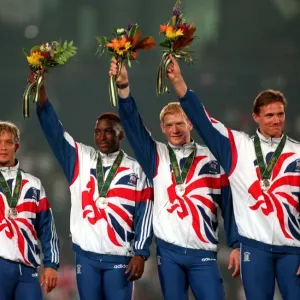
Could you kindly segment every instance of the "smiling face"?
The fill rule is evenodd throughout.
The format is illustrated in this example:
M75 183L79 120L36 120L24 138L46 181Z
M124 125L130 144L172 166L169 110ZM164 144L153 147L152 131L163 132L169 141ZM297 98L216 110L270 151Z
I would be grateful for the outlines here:
M260 132L262 135L268 138L278 138L282 135L285 123L285 110L287 102L284 96L280 91L270 90L265 90L260 93L256 98L253 105L253 114L252 114L254 121L258 124Z
M191 141L191 137L190 133L192 129L192 125L184 115L180 113L167 113L163 118L161 125L162 132L166 135L168 142L175 146L181 146L190 142Z
M115 152L119 150L120 148L120 141L124 138L124 134L122 130L118 130L115 121L110 119L104 118L103 119L99 119L96 124L94 131L94 141L98 149L103 153L107 154Z
M273 102L269 104L261 107L258 115L254 114L253 113L253 117L255 121L259 126L260 133L264 136L270 138L277 138L281 137L283 130L285 122L285 114L284 105L280 102Z

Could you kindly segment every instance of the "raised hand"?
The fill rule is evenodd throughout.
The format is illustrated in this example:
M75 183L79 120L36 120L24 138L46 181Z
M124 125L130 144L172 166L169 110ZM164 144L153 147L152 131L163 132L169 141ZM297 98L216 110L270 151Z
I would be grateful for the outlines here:
M181 98L185 95L187 91L187 87L183 78L181 74L181 71L178 63L175 58L171 55L169 55L171 62L168 67L167 70L167 77L172 85L173 85L175 91L178 97Z
M122 65L119 76L118 77L116 80L117 84L123 84L128 82L128 74L125 66L123 65ZM119 66L118 63L117 59L114 56L111 61L109 73L109 76L117 76Z

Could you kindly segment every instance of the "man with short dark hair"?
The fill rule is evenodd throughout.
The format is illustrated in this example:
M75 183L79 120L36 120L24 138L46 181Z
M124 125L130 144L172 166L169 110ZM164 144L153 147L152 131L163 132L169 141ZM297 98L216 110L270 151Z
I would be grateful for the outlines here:
M299 217L300 175L300 144L287 136L284 132L286 100L281 92L272 90L267 90L260 93L254 102L253 109L253 119L258 125L258 129L253 137L241 132L235 131L227 128L221 123L211 117L200 102L194 92L188 89L180 71L179 65L174 58L170 57L172 61L168 69L168 78L180 100L182 107L200 135L221 164L229 178L233 196L234 211L241 243L241 273L247 300L256 300L261 299L272 300L274 295L275 278L284 300L300 299L300 221Z
M76 253L76 272L79 295L82 300L97 300L101 299L110 300L132 300L133 282L142 276L144 269L144 263L150 255L149 250L152 237L152 213L153 199L152 188L139 164L120 149L120 143L124 136L119 116L113 113L105 113L99 116L94 129L94 141L97 149L78 143L64 130L62 125L59 121L53 107L47 97L44 84L42 85L39 102L37 106L37 114L43 131L57 159L62 167L70 186L71 198L71 231L73 244L72 248Z
M43 286L47 294L56 287L57 281L57 270L59 266L59 243L51 209L40 180L20 169L19 162L16 158L16 153L19 148L20 142L20 134L19 130L13 123L0 121L0 246L0 300L42 300L42 295L41 286ZM40 265L40 251L39 240L43 254L43 263L44 267L39 283L37 269Z

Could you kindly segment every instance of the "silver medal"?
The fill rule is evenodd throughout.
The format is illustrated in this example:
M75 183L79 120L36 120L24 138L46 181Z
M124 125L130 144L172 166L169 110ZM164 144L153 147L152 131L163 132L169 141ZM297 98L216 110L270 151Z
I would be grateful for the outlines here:
M180 185L176 185L175 188L176 194L179 196L183 196L185 192L185 189L184 184L178 184Z
M270 185L270 180L266 179L262 179L261 181L260 179L260 186L262 190L263 191L265 192L269 189Z
M105 209L107 207L108 203L107 199L104 197L99 197L96 201L96 206L100 209Z
M18 214L18 212L16 208L9 208L8 215L9 218L13 219L17 218Z

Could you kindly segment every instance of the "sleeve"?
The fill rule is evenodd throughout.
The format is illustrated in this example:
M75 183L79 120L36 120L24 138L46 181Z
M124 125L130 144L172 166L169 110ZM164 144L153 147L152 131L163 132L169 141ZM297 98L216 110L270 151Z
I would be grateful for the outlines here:
M142 167L148 178L152 180L154 176L156 168L156 158L157 154L156 149L156 142L152 138L150 133L144 125L140 115L137 108L136 104L132 96L127 97L129 98L123 99L119 98L119 115L128 140L134 152L136 158L139 163Z
M238 232L237 226L235 220L233 208L232 194L226 174L222 175L221 200L220 207L222 216L224 221L224 227L227 246L234 249L240 247L239 237Z
M150 246L152 241L153 235L152 219L153 211L153 188L149 181L146 177L144 172L139 180L138 190L137 188L136 206L134 218L135 240L134 244L135 256L144 256L147 260L150 255Z
M188 90L185 96L180 99L181 106L198 133L202 138L208 147L216 158L220 163L224 169L227 175L232 171L234 157L236 156L236 148L234 143L234 139L232 131L226 128L223 124L212 118L210 116L193 91Z
M41 106L37 103L37 114L41 127L48 142L57 159L60 164L70 185L74 178L76 171L76 164L78 156L78 152L77 145L71 136L66 132L65 132L63 127L57 116L55 111L50 101L48 99L45 104Z
M40 241L44 259L43 261L44 267L49 267L54 269L58 269L59 265L59 239L57 234L52 212L50 205L46 197L44 188L41 185L40 196L38 206L36 228L37 236Z

